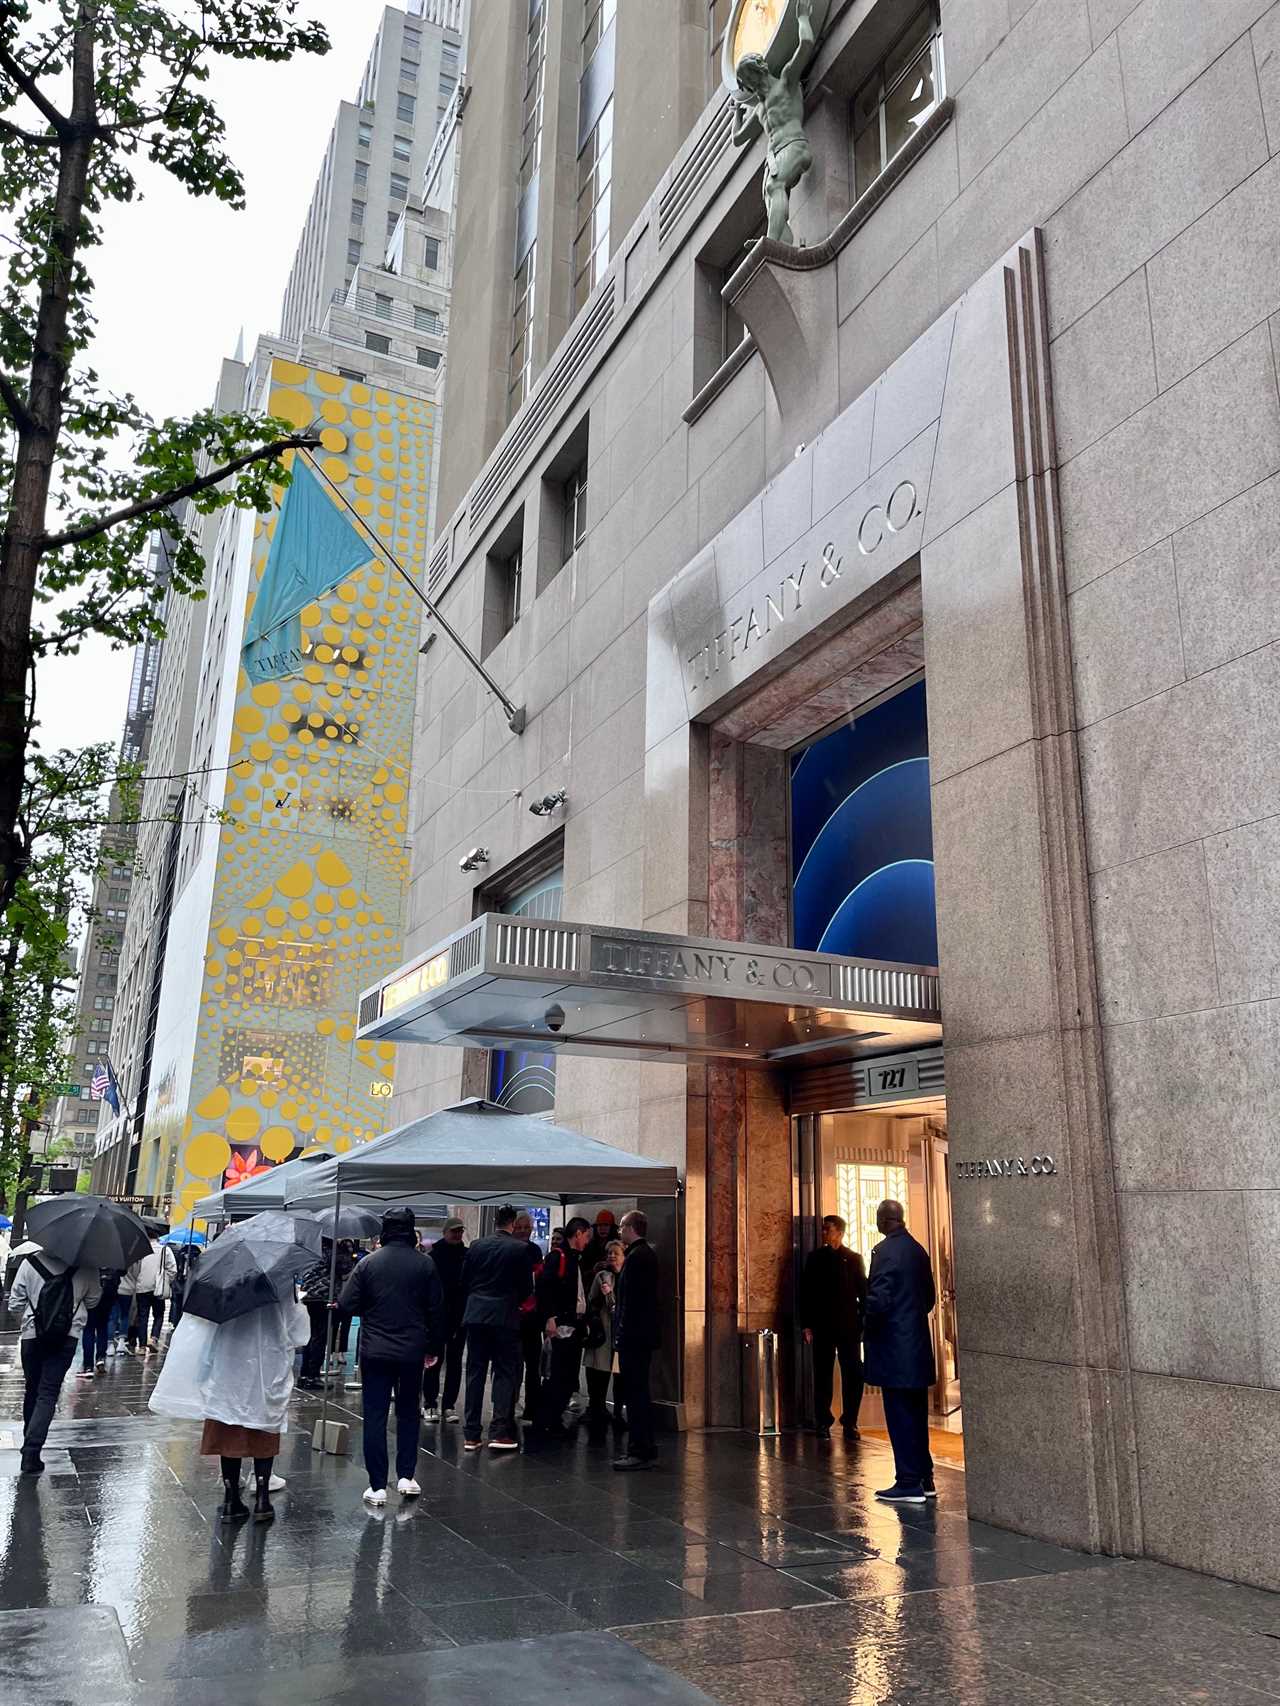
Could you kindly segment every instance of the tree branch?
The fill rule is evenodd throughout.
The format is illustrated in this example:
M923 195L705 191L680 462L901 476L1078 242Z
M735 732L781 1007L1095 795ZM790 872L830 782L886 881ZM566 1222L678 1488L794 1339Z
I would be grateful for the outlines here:
M42 552L84 542L98 536L116 526L169 508L175 503L209 489L242 469L264 460L273 459L289 449L311 448L319 444L318 436L307 433L300 433L273 441L244 454L207 473L154 496L60 533L40 536L37 541Z
M30 412L8 377L0 370L0 401L20 431L29 431L34 425Z
M60 145L60 137L55 133L40 134L26 130L10 121L0 118L0 134L35 146L56 147Z
M35 80L16 57L4 46L0 44L0 68L7 72L18 87L60 135L68 128L70 121L44 94Z

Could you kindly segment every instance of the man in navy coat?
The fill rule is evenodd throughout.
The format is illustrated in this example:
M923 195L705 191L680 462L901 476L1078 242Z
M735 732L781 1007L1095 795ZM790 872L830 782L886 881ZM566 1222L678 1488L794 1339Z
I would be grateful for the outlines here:
M872 1253L865 1307L864 1353L866 1381L881 1388L885 1418L895 1458L895 1485L875 1493L883 1502L921 1504L935 1496L933 1466L928 1440L928 1390L937 1378L928 1316L936 1301L929 1255L906 1229L903 1205L891 1199L881 1202L877 1211L877 1227L884 1236Z

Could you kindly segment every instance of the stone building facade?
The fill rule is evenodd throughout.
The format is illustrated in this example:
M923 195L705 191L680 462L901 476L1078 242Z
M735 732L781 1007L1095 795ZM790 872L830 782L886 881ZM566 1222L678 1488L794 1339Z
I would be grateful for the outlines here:
M450 455L472 445L473 465L448 467L428 590L525 717L519 734L442 636L422 664L414 761L408 962L556 871L560 915L587 925L789 947L788 755L924 674L958 1351L970 1512L1025 1532L1280 1587L1273 1438L1280 1419L1280 1322L1269 1281L1280 1257L1280 1151L1275 1144L1280 662L1280 407L1272 318L1280 308L1280 7L1263 0L943 0L940 17L896 0L836 0L805 81L814 166L792 200L799 250L757 244L762 141L732 147L730 97L717 86L667 162L610 231L608 265L561 337L548 337L530 392L495 442L475 366L448 389ZM689 1055L670 1060L558 1055L553 1082L557 1118L684 1170L680 1239L666 1254L681 1303L669 1394L687 1425L737 1422L740 1334L770 1324L789 1336L806 1107L796 1072ZM511 209L519 95L478 58L473 32L459 223ZM393 1123L490 1086L478 1051L401 1049ZM932 85L894 146L885 104L895 70L930 40ZM622 28L662 9L619 0L615 88L643 86L653 70ZM496 88L508 105L507 146L469 147L467 127ZM684 40L702 75L717 8ZM526 1047L555 1053L557 1038L526 1024Z

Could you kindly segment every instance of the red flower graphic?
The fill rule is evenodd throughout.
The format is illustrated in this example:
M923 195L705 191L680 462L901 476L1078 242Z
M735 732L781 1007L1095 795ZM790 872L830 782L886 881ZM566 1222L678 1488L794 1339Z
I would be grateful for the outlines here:
M238 1185L251 1177L271 1170L271 1164L260 1160L258 1149L252 1149L243 1155L233 1151L230 1163L224 1174L224 1185L229 1186Z

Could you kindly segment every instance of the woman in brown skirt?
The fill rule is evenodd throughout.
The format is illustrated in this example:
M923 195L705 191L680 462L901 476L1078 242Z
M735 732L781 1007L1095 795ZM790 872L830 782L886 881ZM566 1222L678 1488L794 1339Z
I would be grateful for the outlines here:
M293 1389L295 1351L308 1342L310 1330L307 1312L299 1302L269 1303L219 1324L185 1312L173 1336L167 1358L148 1405L161 1414L202 1418L201 1454L220 1458L224 1493L219 1519L226 1524L247 1519L251 1513L241 1495L241 1467L244 1458L253 1458L255 1482L254 1522L267 1523L275 1518L268 1491L273 1461L279 1450L281 1434L287 1430L289 1400Z

